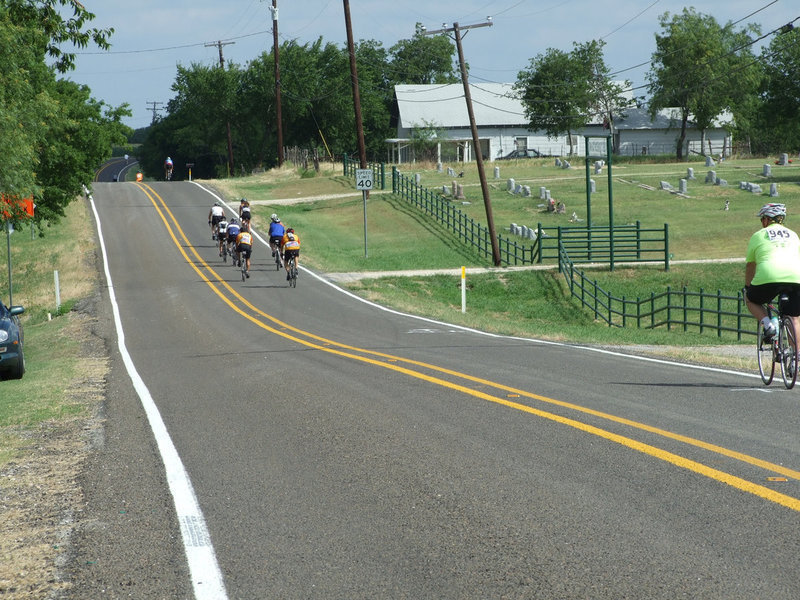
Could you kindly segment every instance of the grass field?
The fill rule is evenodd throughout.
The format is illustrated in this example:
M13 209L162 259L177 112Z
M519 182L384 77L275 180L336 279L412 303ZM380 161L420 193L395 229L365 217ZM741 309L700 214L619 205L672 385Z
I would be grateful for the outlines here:
M394 195L373 194L368 204L368 258L364 256L363 209L361 195L296 204L282 204L287 199L302 197L301 188L310 190L307 196L318 196L324 188L338 195L353 185L336 169L307 180L285 168L281 173L215 183L231 201L241 196L268 204L254 207L256 227L264 227L270 213L276 210L285 222L294 226L303 239L303 263L324 272L450 269L466 266L489 266L488 261L455 240L445 230ZM635 161L612 166L614 223L641 222L643 227L669 226L672 260L743 259L748 239L759 226L756 214L761 204L772 200L787 203L789 227L800 214L800 166L772 166L772 179L762 178L763 166L774 159L728 160L712 168L729 183L726 187L704 183L707 169L703 162L667 163ZM379 278L348 284L354 291L397 308L497 332L585 342L672 345L682 346L736 343L708 333L610 328L595 321L569 297L562 276L552 273L511 271L507 269L469 277L468 315L461 315L458 277ZM499 231L512 222L548 228L568 224L572 211L586 215L585 168L558 169L553 159L487 163L494 220ZM652 267L591 271L600 286L617 297L644 298L670 287L735 295L743 284L743 263L690 265L673 263L670 271ZM466 202L459 207L476 221L486 223L486 214L475 165L463 167ZM595 177L597 191L592 197L592 213L595 224L608 224L609 209L607 172ZM453 181L433 165L413 165L401 171L409 176L419 172L422 185L434 190ZM546 213L538 196L539 185L546 186L557 200L567 203L567 214ZM660 189L662 180L676 188L691 166L697 179L688 183L688 199ZM758 183L768 192L770 182L778 183L778 199L740 189L739 181ZM532 199L507 193L506 179L510 177L533 188ZM500 166L501 178L494 178L494 166Z
M82 317L69 311L77 302L92 295L96 288L95 247L91 222L84 202L73 202L67 209L67 216L61 223L46 229L44 237L32 236L29 228L25 226L11 235L13 303L25 306L24 318L26 372L22 380L0 381L0 465L14 456L26 443L29 434L45 423L85 416L88 407L77 382L102 378L106 368L103 360L87 359L80 348L86 340L81 325ZM60 312L56 308L55 271L58 271L62 304ZM0 294L8 303L8 278L4 268L4 279L0 284ZM4 266L8 263L7 245L4 240L0 250L0 259Z

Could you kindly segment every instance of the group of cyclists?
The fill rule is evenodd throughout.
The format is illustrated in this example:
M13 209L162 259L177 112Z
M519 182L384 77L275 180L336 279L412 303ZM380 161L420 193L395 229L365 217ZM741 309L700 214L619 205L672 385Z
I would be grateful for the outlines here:
M245 260L245 275L249 279L253 240L250 226L251 216L250 205L246 198L242 198L238 210L238 217L232 217L229 222L225 216L225 212L219 202L215 202L208 213L208 223L212 231L212 240L218 241L219 256L226 258L229 248L235 264L241 266L241 261ZM294 258L295 266L299 266L300 240L293 228L285 226L274 212L271 216L269 231L269 243L273 258L278 254L286 272L287 281L291 278L289 267L290 259Z

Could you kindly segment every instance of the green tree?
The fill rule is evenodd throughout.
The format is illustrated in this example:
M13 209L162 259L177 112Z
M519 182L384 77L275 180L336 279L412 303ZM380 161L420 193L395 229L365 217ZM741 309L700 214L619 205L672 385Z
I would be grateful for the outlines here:
M39 31L18 26L11 22L7 11L0 11L0 71L0 156L0 193L20 197L29 197L34 194L39 194L41 189L36 177L36 169L39 161L38 150L44 141L47 130L46 124L54 114L57 107L45 90L53 76L41 59L41 51L45 43L44 35Z
M455 45L446 34L430 36L426 35L421 23L416 23L415 32L412 38L399 41L389 49L389 55L391 68L389 77L391 85L400 84L443 84L460 82L460 71L457 64Z
M757 125L752 131L755 138L754 149L761 154L800 150L800 78L800 30L787 27L771 40L769 46L763 49L760 62L763 66L763 75L760 87L759 103L755 106L754 119Z
M551 138L566 134L569 140L570 154L574 154L573 133L587 124L601 110L610 116L615 106L622 104L622 87L606 80L608 73L602 54L603 41L591 41L582 44L574 43L570 53L552 48L530 60L529 67L519 73L514 89L520 96L531 130L543 130Z
M750 32L757 32L758 28L753 25L737 32L731 22L721 27L713 16L697 13L694 8L686 8L679 14L664 13L660 18L662 33L656 35L656 50L652 57L652 68L648 75L651 116L663 108L674 107L680 110L680 132L675 153L680 160L684 155L687 124L691 116L703 134L723 111L742 106L748 96L753 94L758 80L758 71L750 47L751 41Z
M78 48L85 48L91 43L104 50L110 49L109 39L113 33L113 28L106 29L88 28L87 24L94 19L95 15L87 10L79 0L0 0L0 7L9 17L13 23L24 28L41 32L44 37L43 51L54 63L54 67L58 72L65 73L73 69L76 56L74 52L63 52L61 45L68 42ZM68 18L63 17L58 7L63 7L72 11L72 16Z
M81 193L83 185L91 181L99 164L110 155L112 146L116 144L124 144L132 130L120 122L124 116L130 116L130 112L126 105L114 109L92 98L88 87L65 80L58 80L52 87L50 93L58 108L48 127L47 142L40 147L37 175L43 191L37 204L37 219L52 222L58 221L65 213L65 207Z
M79 2L68 0L1 0L0 5L0 145L0 193L21 197L33 195L37 206L36 221L56 222L63 215L66 204L81 193L83 184L89 183L98 164L111 153L111 143L123 143L128 129L121 125L121 117L129 113L126 106L103 112L103 104L91 99L87 88L56 80L56 74L72 68L74 55L60 52L59 45L66 42L82 48L91 41L105 48L110 30L85 29L86 23L94 17ZM57 6L72 8L73 17L65 20L58 13ZM46 62L48 57L55 63L51 69Z

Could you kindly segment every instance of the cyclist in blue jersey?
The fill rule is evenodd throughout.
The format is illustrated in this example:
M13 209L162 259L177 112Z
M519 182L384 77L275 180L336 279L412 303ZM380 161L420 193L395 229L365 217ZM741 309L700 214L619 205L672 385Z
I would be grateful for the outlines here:
M227 228L227 236L229 248L233 248L233 264L236 265L239 260L239 255L236 251L236 239L242 229L237 219L234 216L230 221Z
M285 228L277 214L273 213L271 216L271 221L269 229L269 241L273 258L277 252L279 252L282 239L285 233Z

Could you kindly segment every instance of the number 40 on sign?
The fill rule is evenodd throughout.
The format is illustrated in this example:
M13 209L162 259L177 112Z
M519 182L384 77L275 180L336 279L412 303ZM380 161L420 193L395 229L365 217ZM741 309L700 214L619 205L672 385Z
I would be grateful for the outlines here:
M373 169L356 169L356 189L361 190L368 191L373 188Z

